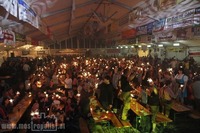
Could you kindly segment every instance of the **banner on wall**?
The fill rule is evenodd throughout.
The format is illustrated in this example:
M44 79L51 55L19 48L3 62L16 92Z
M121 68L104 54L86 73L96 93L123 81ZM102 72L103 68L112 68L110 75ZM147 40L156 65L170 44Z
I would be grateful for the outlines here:
M123 31L121 35L122 37L122 39L126 39L133 38L136 36L136 29L131 29L129 30Z
M192 30L194 36L199 37L200 37L200 26L195 26L197 27L193 27Z
M145 35L138 37L138 43L151 43L152 37L152 35Z
M136 28L137 34L138 35L144 35L148 34L151 35L152 34L153 26L154 23L152 22L145 25L141 26L140 26Z
M19 20L23 20L23 21L27 22L33 26L37 28L39 28L38 23L38 18L36 14L27 3L23 0L18 0L18 3L19 7L18 5L19 10L18 8L19 14Z
M0 0L0 6L4 7L6 11L13 15L13 16L17 17L18 13L17 15L18 11L17 13L18 1L18 0Z
M200 56L200 51L189 51L188 54L190 56Z
M187 30L185 29L180 29L176 31L176 35L177 39L182 40L188 39L187 38Z
M172 32L162 32L164 33L160 33L156 35L155 36L156 40L159 41L163 41L176 40L176 34L175 34Z
M15 35L16 41L23 42L27 41L26 40L26 36L19 33L15 33Z
M10 45L15 44L15 33L12 31L8 29L6 29L4 30L0 29L0 40L2 40L4 44Z
M162 18L164 19L160 19L159 21L154 21L153 23L153 27L152 32L159 32L164 30L166 18Z
M190 9L192 10L189 10L179 14L179 15L174 16L166 18L165 27L164 29L166 30L173 29L177 28L182 27L190 26L194 24L194 19L195 9Z
M195 25L199 25L200 23L200 7L195 9L194 22Z

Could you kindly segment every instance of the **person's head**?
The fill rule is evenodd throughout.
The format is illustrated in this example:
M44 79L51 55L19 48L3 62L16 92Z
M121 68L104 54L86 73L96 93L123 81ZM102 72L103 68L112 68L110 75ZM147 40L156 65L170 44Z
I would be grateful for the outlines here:
M7 106L9 103L9 98L7 97L3 97L2 104L3 106Z
M109 84L110 84L110 76L108 75L107 74L104 78L104 83Z
M72 98L74 95L74 94L73 90L69 90L71 91L68 91L68 97Z
M128 76L129 72L129 69L124 69L123 74L126 76Z
M10 88L6 91L10 94L12 94L13 93L13 89L11 88Z
M148 81L149 86L154 86L154 81L150 78L146 81Z
M1 80L0 84L3 86L4 84L5 86L5 80Z
M67 72L66 74L66 78L70 78L69 74Z
M71 98L67 98L67 100L66 100L68 105L72 104L71 103Z
M183 74L184 72L183 68L179 68L178 73L179 74Z
M118 72L118 68L119 67L115 66L114 71L114 73L117 73Z

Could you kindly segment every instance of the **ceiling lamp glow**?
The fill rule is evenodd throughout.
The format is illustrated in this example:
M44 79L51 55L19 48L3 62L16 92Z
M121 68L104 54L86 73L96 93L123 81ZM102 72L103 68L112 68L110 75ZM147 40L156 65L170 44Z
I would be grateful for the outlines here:
M150 46L152 45L147 45L148 48L152 47Z
M180 46L180 43L174 43L173 46Z
M163 47L163 44L159 44L158 47Z

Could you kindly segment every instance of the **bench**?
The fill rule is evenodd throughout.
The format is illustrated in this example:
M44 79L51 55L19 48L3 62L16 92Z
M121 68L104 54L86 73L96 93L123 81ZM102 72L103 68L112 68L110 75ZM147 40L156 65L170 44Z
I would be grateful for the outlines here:
M174 112L174 122L176 118L177 113L178 114L183 113L191 111L192 110L179 102L175 101L172 102L172 107L171 108Z
M90 133L89 129L88 128L87 121L85 119L81 118L79 118L79 121L80 125L79 125L81 133Z
M120 121L117 117L116 114L115 114L111 112L108 113L104 112L97 112L93 110L97 107L96 106L103 108L102 107L102 106L99 101L95 98L93 98L91 103L90 106L90 112L96 124L97 123L106 123L104 122L108 121L112 122L113 126L118 127L116 128L120 128L123 127L122 123ZM106 119L103 119L104 118Z
M172 122L172 120L171 119L167 117L163 114L159 112L156 116L156 123L165 123Z
M23 116L28 108L32 102L33 98L31 97L25 96L13 109L13 111L9 114L8 115L10 123L1 123L2 129L1 128L0 132L12 132L12 131L17 129L19 127L17 127L20 120Z

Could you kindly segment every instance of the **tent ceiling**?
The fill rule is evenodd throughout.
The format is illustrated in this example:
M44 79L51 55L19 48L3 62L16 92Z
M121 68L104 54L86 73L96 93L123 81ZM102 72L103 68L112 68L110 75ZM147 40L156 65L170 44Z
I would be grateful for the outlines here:
M181 8L183 5L177 6L178 7L173 7L168 10L164 11L159 11L156 5L159 0L26 0L30 5L32 9L36 12L49 30L52 35L54 40L61 40L71 36L77 34L83 33L83 31L87 25L96 22L98 25L97 29L105 28L109 24L118 21L124 16L130 15L132 17L136 17L134 12L140 10L143 17L137 20L135 19L129 23L126 28L135 27L147 23L159 18L167 17L175 13L181 12L191 8L192 7L197 7L200 5L199 0L178 0L183 1L184 7L185 8ZM46 40L49 38L43 34L38 30L35 29L31 26L26 26L20 25L21 21L17 21L16 26L13 26L16 31L21 32L26 35L37 40ZM5 18L6 14L4 10L0 9L1 20L0 26L13 23L13 21L6 22L3 24L2 22Z

